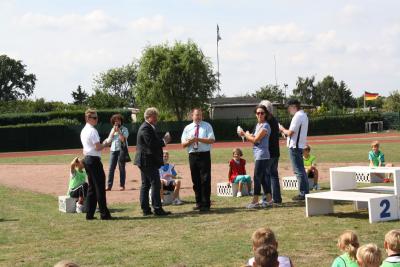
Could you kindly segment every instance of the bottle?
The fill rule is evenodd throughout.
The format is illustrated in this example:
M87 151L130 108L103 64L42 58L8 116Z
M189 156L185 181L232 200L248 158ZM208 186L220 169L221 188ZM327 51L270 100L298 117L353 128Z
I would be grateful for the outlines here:
M237 128L237 132L240 137L242 138L242 142L246 141L244 139L245 137L240 135L240 131L241 132L244 130L240 127L242 126L238 126Z

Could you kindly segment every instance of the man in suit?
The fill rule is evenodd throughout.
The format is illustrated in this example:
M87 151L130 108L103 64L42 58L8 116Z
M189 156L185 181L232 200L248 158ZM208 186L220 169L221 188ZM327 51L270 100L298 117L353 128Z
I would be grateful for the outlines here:
M141 178L142 182L140 194L140 199L142 211L144 216L148 216L153 214L149 205L149 191L151 187L152 206L154 210L154 214L157 216L165 216L171 214L171 212L167 212L163 210L160 195L160 190L161 184L160 180L159 169L163 164L163 148L171 139L168 133L162 139L156 135L155 126L158 120L158 110L153 107L150 108L146 109L144 114L145 122L140 127L138 131L137 140L135 161L134 164L138 166L141 172Z

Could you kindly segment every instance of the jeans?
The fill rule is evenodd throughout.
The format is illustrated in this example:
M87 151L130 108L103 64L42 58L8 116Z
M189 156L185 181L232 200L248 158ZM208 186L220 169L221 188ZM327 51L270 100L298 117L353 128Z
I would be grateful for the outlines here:
M299 186L300 191L300 195L304 196L304 195L309 193L309 188L308 177L304 167L303 154L303 149L297 148L289 148L289 154L293 169L294 172L297 178L300 183L300 188Z
M279 178L278 169L279 157L273 157L275 158L271 158L268 160L267 171L267 176L266 178L267 184L270 184L272 188L272 197L274 202L277 203L282 203L282 199L281 195Z
M152 205L154 210L158 210L162 208L160 193L161 184L159 170L155 167L140 167L141 175L141 181L142 183L140 191L140 200L141 208L143 212L147 212L151 211L149 204L149 192L151 188Z
M261 187L262 187L265 194L271 193L271 183L267 184L266 173L267 175L267 167L269 159L266 159L262 160L257 160L255 161L254 174L254 195L261 195Z
M120 177L120 186L123 187L125 186L126 175L125 166L125 162L123 162L119 161L119 159L120 151L111 151L110 156L110 166L108 176L108 180L107 184L110 189L112 188L114 179L114 174L116 167L116 166L118 162Z

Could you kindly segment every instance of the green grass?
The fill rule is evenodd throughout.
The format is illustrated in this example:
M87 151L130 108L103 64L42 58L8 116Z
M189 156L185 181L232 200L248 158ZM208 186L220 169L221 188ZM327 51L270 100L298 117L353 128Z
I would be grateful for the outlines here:
M323 162L364 162L368 163L368 152L370 148L368 144L357 144L327 145L319 144L312 146L312 154L316 155L318 162L322 163ZM59 155L55 156L20 157L14 158L0 158L0 164L62 164L69 163L75 155ZM400 143L383 143L380 149L384 152L387 162L400 162L400 155L398 152L400 149ZM231 157L232 148L221 148L212 150L212 163L227 163ZM185 150L171 150L170 153L172 162L176 164L187 164L187 154ZM245 157L249 162L253 161L251 147L243 149ZM288 161L288 153L286 147L281 147L281 162ZM109 161L109 153L103 153L103 164ZM132 160L135 154L131 153Z
M170 266L177 263L184 263L188 266L241 266L252 255L250 238L253 231L259 227L268 226L274 230L278 238L280 254L290 256L297 267L309 267L313 263L318 262L318 266L329 266L339 252L336 247L337 236L345 229L352 229L358 232L361 243L374 242L382 247L384 235L389 229L398 228L398 221L373 224L369 224L367 212L353 213L351 204L336 205L336 215L305 218L304 207L288 200L295 192L284 191L284 206L270 209L258 210L247 210L243 208L250 198L225 198L213 196L213 213L201 215L191 210L193 203L177 207L166 207L175 214L167 218L142 218L139 203L113 205L110 207L117 220L109 221L85 221L83 214L66 214L57 211L57 199L52 196L27 192L0 186L0 266L52 266L61 259L71 259L84 266ZM191 202L193 198L185 200Z

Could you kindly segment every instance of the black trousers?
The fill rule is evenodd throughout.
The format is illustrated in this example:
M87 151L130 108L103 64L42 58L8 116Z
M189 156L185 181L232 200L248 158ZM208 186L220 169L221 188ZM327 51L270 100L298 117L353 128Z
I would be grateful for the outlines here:
M191 174L193 185L193 189L195 193L196 203L197 206L206 208L210 208L211 203L210 199L211 191L211 156L209 151L207 152L189 153L189 161Z
M151 210L149 204L149 191L151 187L151 191L152 205L154 210L161 209L162 207L160 193L161 183L160 178L160 174L158 168L154 167L140 167L141 175L141 179L142 183L140 193L140 199L141 207L144 212L147 212Z
M88 189L88 183L85 183L70 191L70 197L75 198L83 197L84 199L87 195Z
M85 204L87 212L86 214L86 218L91 219L94 215L96 210L97 202L99 207L101 218L106 218L110 216L110 213L107 207L106 201L105 184L105 179L106 179L102 163L100 157L90 156L86 156L84 159L84 164L86 172L88 176L88 184L89 184L87 196L85 200Z

